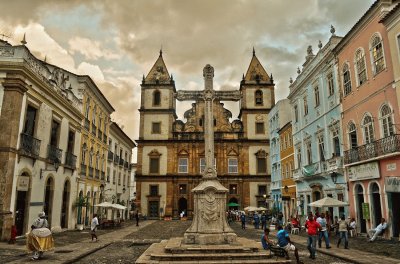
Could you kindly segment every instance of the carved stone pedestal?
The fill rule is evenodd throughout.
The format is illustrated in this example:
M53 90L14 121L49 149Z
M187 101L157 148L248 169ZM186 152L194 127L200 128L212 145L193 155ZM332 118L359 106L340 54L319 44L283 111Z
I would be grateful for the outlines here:
M194 213L192 225L190 227L184 234L184 243L188 244L213 245L218 244L230 244L236 241L236 235L226 222L226 198L228 190L216 179L211 179L209 180L205 180L192 190L194 194Z

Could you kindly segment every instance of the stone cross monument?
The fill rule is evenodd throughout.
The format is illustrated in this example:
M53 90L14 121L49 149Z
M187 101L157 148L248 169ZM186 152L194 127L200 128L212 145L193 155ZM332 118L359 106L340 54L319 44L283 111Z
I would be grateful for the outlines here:
M218 181L217 174L214 165L214 148L213 105L213 100L221 100L238 101L241 97L240 91L213 91L213 84L214 70L211 65L207 64L203 70L205 86L203 91L178 91L176 95L177 100L182 101L187 100L196 101L200 99L205 101L204 113L205 119L204 131L205 147L205 168L203 173L202 182L191 191L194 193L194 213L192 225L184 234L184 242L187 244L227 244L236 242L236 235L228 225L226 219L226 199L228 190Z

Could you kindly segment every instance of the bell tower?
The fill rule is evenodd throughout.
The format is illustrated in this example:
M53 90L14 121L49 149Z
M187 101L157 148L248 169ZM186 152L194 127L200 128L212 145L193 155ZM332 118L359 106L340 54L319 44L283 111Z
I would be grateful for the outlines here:
M239 87L242 94L239 117L243 123L245 133L244 137L251 139L267 139L269 136L268 113L275 104L274 88L275 86L272 75L268 75L268 74L258 59L253 48L253 55L250 64L246 73L243 77Z
M144 75L141 86L141 105L139 110L140 114L140 127L139 140L166 140L172 138L172 125L177 118L175 110L176 102L173 95L176 93L175 83L172 76L169 73L162 57L162 50L160 50L159 56L155 63L146 77Z

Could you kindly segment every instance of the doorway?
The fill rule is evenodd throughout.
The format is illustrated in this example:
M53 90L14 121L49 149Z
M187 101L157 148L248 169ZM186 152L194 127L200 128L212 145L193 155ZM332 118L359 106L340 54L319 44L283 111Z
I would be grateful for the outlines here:
M28 219L28 207L30 191L29 187L27 191L23 191L17 190L16 197L15 219L15 223L17 230L17 236L23 235L27 231L25 228L27 219ZM28 177L30 176L26 173L22 173L21 177ZM29 182L30 182L30 178L29 177ZM30 184L27 185L30 186Z
M44 211L47 217L49 228L51 227L52 214L53 200L53 193L54 187L53 180L50 176L47 180L45 190L45 196L44 207Z
M187 216L187 199L186 199L182 197L181 197L178 202L178 210L179 214L183 216L183 217Z
M378 183L373 183L371 187L371 195L372 209L372 213L373 225L376 226L381 222L382 215L381 208L381 203L380 199L379 186L376 184Z
M158 218L159 216L159 201L149 201L148 214L149 217Z
M389 193L391 194L392 212L392 223L393 237L399 237L400 235L400 193Z
M366 233L366 221L363 217L363 214L362 205L364 202L364 198L363 187L359 184L358 184L355 189L356 191L357 209L357 222L360 223L361 233Z
M70 185L69 181L66 181L64 185L63 194L62 206L61 211L61 228L68 228L68 213L70 194Z

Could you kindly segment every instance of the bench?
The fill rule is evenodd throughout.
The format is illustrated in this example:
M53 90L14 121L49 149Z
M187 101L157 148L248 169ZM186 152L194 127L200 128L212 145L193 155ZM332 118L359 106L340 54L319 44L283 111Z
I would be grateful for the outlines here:
M286 250L278 246L276 246L270 245L269 250L270 248L271 256L272 258L272 255L276 257L276 258L281 257L289 258L289 256Z

